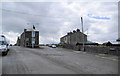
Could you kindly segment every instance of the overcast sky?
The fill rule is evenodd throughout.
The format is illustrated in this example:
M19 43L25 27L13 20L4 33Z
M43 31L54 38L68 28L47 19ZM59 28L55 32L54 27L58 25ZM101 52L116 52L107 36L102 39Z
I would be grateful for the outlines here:
M0 30L1 28L3 34L9 39L12 44L16 43L17 37L22 33L25 28L28 29L32 28L33 24L34 26L35 24L36 30L39 30L39 35L40 39L39 42L42 43L58 43L60 42L60 38L65 35L69 32L77 29L78 27L81 31L82 30L81 27L80 17L83 17L84 25L84 33L88 35L88 40L93 42L97 42L101 43L109 41L115 43L117 38L118 38L118 2L4 2L6 3L2 3L2 8L0 8L0 11L2 11L2 27L0 27Z

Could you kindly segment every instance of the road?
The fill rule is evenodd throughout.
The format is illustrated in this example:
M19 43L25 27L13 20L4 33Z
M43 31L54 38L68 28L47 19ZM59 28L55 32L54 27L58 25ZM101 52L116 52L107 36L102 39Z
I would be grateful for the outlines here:
M0 56L0 76L2 73L2 56Z
M91 54L84 52L76 51L68 49L60 48L53 48L45 46L38 49L26 48L17 46L14 46L10 47L10 50L7 56L2 57L2 73L5 74L118 74L118 58L117 56L113 56L101 54Z

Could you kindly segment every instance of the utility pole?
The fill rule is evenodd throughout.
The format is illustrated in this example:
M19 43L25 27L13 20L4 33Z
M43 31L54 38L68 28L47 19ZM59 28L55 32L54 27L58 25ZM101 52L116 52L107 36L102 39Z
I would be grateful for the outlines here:
M85 51L84 46L84 34L83 23L83 18L81 16L81 23L82 27L83 39L83 46L82 50Z

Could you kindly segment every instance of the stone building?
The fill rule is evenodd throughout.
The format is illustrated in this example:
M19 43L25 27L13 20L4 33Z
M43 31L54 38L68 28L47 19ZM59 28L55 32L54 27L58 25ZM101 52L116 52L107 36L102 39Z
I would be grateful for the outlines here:
M29 29L31 30L24 29L24 31L21 35L19 39L18 37L17 44L18 46L29 47L35 48L39 47L39 31L37 31L34 29Z
M75 30L72 32L66 33L68 34L60 38L60 43L65 47L75 49L77 44L79 43L83 43L83 36L84 38L84 43L87 42L87 35L86 35L81 32L80 31L78 28L75 32Z
M120 44L120 14L118 14L118 39L115 41L118 41L118 44ZM120 10L120 2L118 2L118 10ZM120 11L117 12L120 13Z
M20 46L20 38L18 36L17 43L17 44L15 45Z

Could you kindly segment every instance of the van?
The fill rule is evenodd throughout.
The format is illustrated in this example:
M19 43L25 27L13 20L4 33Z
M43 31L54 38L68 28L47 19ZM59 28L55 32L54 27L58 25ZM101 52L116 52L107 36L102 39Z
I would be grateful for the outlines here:
M9 44L4 35L0 35L0 53L2 56L6 56L8 52L10 49L9 48Z

